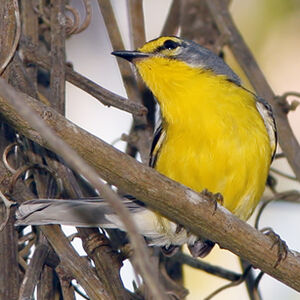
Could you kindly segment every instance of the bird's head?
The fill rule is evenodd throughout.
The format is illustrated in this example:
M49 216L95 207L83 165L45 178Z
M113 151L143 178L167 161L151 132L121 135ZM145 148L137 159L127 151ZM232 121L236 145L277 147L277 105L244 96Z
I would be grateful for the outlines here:
M174 36L163 36L148 42L138 49L133 51L126 51L124 50L111 52L114 55L123 58L133 63L138 69L145 81L145 77L150 70L153 73L162 73L170 70L176 73L176 69L180 68L181 64L193 69L206 70L212 71L215 75L225 75L230 80L240 85L240 79L223 60L211 51L192 41Z

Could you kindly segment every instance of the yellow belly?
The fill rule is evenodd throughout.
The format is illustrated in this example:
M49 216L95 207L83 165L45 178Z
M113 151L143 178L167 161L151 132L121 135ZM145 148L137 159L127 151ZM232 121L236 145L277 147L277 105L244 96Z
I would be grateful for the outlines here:
M242 219L248 219L259 201L264 189L269 167L271 155L271 149L269 139L263 121L254 106L250 105L243 106L230 103L221 106L215 105L208 109L189 111L198 115L191 118L197 120L193 122L187 122L167 124L167 134L160 151L156 165L157 170L167 176L199 192L205 189L215 193L220 192L224 198L224 206ZM186 115L187 120L192 116Z
M200 140L186 133L174 133L170 130L162 148L156 165L156 169L163 174L199 192L205 189L215 193L220 192L224 198L224 206L239 217L246 220L250 216L257 204L263 192L267 175L269 156L263 153L259 150L259 145L255 143L252 144L242 145L235 141L224 132L224 135L211 137L211 133L207 132L208 137L204 138L202 133Z

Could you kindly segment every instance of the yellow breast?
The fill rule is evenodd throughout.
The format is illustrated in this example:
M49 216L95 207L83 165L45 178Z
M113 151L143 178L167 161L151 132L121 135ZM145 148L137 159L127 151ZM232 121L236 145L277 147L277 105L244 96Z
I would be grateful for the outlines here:
M255 99L252 94L228 80L223 76L217 76L210 71L192 68L179 61L171 61L156 57L150 60L142 60L136 64L139 72L144 80L156 97L160 105L165 129L167 132L166 137L161 147L156 164L156 169L163 174L199 192L206 188L215 193L220 192L224 198L224 206L242 219L246 219L250 216L257 204L263 192L271 158L271 148L268 135L263 121L255 105Z

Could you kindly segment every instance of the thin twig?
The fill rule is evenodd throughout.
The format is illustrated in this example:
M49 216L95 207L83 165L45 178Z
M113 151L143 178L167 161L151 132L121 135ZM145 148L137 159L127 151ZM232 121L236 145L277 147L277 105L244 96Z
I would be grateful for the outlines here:
M43 170L49 173L55 179L56 187L57 187L56 194L52 196L57 197L58 197L62 191L63 189L62 185L61 180L57 175L55 171L51 170L48 166L44 165L36 164L27 164L29 165L24 165L18 168L12 177L9 189L10 192L12 192L14 186L19 178L25 173L30 170L33 170L38 169Z
M265 273L264 272L260 272L258 276L256 278L253 288L253 292L254 300L260 300L262 299L259 293L258 286L262 278Z
M76 9L70 5L66 5L66 11L70 12L73 16L73 19L66 14L66 33L69 37L70 36L75 33L79 26L80 22L80 16L78 10Z
M85 30L89 25L91 21L92 16L92 12L90 0L83 0L84 5L85 9L85 16L84 20L79 28L78 27L75 33L77 34Z
M131 36L133 40L133 46L135 49L142 46L145 42L145 35L144 18L143 5L143 1L137 0L130 0L128 1L129 11L129 16L130 28Z
M51 60L50 79L50 86L52 105L57 111L64 115L65 109L65 22L66 24L65 15L65 0L51 0L51 47L50 56Z
M137 116L142 116L147 113L147 109L141 104L127 99L105 89L82 75L78 73L68 66L66 68L66 80L93 96L103 104L108 106L112 106L130 113ZM51 68L51 63L49 58L41 55L35 47L29 46L29 43L27 43L31 50L26 58L28 62L35 63L40 66L48 70L52 69Z
M74 300L75 298L75 291L73 286L71 283L72 279L73 279L71 274L64 272L67 270L60 265L59 264L56 268L56 271L58 275L61 287L63 298L65 300Z
M224 43L220 36L213 18L209 12L207 4L203 1L186 0L180 2L180 14L179 18L180 24L180 34L184 37L193 40L217 53L217 55Z
M180 12L180 1L178 0L173 0L164 25L160 35L162 36L173 35L177 34L179 26L178 23Z
M240 278L236 281L234 281L221 287L217 289L212 293L208 296L203 299L205 300L209 300L213 298L214 296L218 294L224 290L229 288L234 287L244 282L245 279L249 271L252 267L253 266L249 266L244 272Z
M104 287L104 286L98 279L94 270L86 259L78 255L76 251L70 244L66 236L62 232L59 226L41 226L42 231L45 235L47 239L50 243L60 259L60 267L63 267L67 273L71 274L84 289L91 299L104 300L109 300L111 299Z
M31 250L31 247L35 244L36 238L36 237L33 239L29 240L27 244L25 244L25 245L19 252L19 258L23 258L21 259L27 258ZM27 269L27 264L26 267Z
M135 146L129 145L127 146L126 153L134 157L138 151L140 152L142 161L146 163L149 158L149 153L150 143L152 136L152 130L151 126L148 126L148 121L146 115L136 116L133 123L130 133L137 133L137 142ZM110 39L113 49L116 50L124 49L124 45L122 39L116 20L111 4L109 0L98 0L98 2ZM142 104L142 97L141 92L143 91L137 83L129 63L122 59L116 59L122 76L125 89L127 94L130 99L138 103ZM134 130L137 128L141 128L141 130ZM142 38L135 38L139 40L142 40Z
M0 191L0 197L5 206L6 210L6 216L2 223L0 225L0 232L2 231L7 224L9 220L10 214L10 210L11 206L16 204L16 202L11 201L6 198L4 194Z
M155 106L155 102L152 95L146 87L144 83L139 76L136 76L137 93L139 97L134 98L137 103L141 103L147 107L148 111L147 118L135 116L129 134L131 140L135 139L135 143L128 143L126 149L126 153L133 157L139 152L142 162L148 165L149 155L153 133L153 125ZM134 49L141 47L145 42L145 28L143 6L143 1L137 0L131 0L127 2L128 6L130 30L130 35L132 39Z
M271 173L272 172L286 178L294 181L298 181L296 177L285 173L272 167L270 169Z
M25 243L25 242L30 241L36 238L36 237L35 233L31 232L28 233L22 236L18 239L18 245L20 246Z
M73 7L70 5L66 5L66 10L67 10L73 15L73 19L69 18L71 17L66 16L67 20L67 25L66 29L68 36L72 35L73 34L77 34L85 30L90 24L92 17L92 11L91 7L90 0L82 0L85 10L85 14L84 19L81 25L80 24L80 16L78 10Z
M21 29L20 14L19 9L18 0L13 0L13 2L15 18L16 27L14 41L7 56L5 60L0 67L0 75L1 75L13 57L17 48L20 38L21 33Z
M255 278L256 276L253 269L252 267L248 272L248 274L245 279L245 283L250 300L263 300L257 297L260 297L260 294L258 289L257 288L256 293L252 290L254 290L255 282L256 279ZM240 259L240 263L244 274L245 270L246 271L249 266L249 263L246 261L242 259Z
M291 96L292 96L300 98L300 94L299 92L289 91L290 92L286 92L281 95L280 98L284 98L285 99Z
M17 146L17 143L15 142L13 143L12 143L8 145L7 146L4 150L2 156L2 160L4 164L5 167L13 174L15 174L17 170L15 169L9 164L8 159L8 155L11 150Z
M26 299L31 299L33 295L33 293L38 281L50 249L47 245L43 244L39 244L36 248L28 266L20 288L19 295L19 300Z
M0 263L1 267L0 284L0 294L1 299L16 300L18 296L18 292L20 284L20 280L22 279L22 273L19 262L18 257L18 251L17 236L18 234L14 227L14 218L13 214L11 214L6 226L3 231L0 232ZM0 223L7 213L7 211L4 206L0 204ZM1 182L1 189L3 189L6 183ZM3 178L1 175L1 181ZM0 168L2 169L2 165Z
M98 4L106 26L109 35L113 50L119 50L124 49L124 45L114 13L111 4L109 0L98 0ZM140 98L134 76L130 66L127 62L121 59L116 59L123 79L124 85L128 98L134 101L138 101Z
M203 261L194 258L190 256L179 251L174 255L174 259L183 264L185 264L193 268L199 269L208 273L219 277L227 280L234 281L240 279L241 275L241 274L236 273L220 267L219 266L215 266Z
M269 205L271 202L276 201L282 200L283 201L294 202L299 203L300 199L300 193L299 191L291 190L292 191L287 191L280 193L275 194L275 195L268 199L262 202L262 204L259 209L256 216L255 223L254 225L256 229L259 229L259 223L261 216L267 205Z
M275 155L275 159L285 158L285 154L283 153L276 153Z

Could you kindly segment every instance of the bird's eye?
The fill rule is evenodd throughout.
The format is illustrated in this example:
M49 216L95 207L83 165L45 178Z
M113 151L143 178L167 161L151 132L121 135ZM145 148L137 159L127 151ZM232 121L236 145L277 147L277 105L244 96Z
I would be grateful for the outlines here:
M163 45L165 49L171 50L176 49L179 45L178 43L172 40L166 40Z

